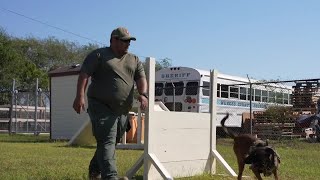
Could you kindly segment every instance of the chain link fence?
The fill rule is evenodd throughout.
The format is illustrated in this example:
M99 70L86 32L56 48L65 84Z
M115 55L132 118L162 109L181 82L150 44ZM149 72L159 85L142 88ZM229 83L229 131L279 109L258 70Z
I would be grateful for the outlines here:
M230 114L229 118L226 122L226 126L230 127L235 133L245 133L254 134L263 139L275 139L309 137L305 130L309 128L315 130L310 134L316 134L314 124L317 124L316 119L303 121L302 116L310 117L317 114L317 100L319 103L319 93L320 83L319 79L309 79L305 80L278 81L270 82L254 82L231 84L227 84L217 83L217 137L227 137L220 125L220 120L224 117L226 113ZM210 87L208 82L184 82L157 82L155 86L155 100L163 102L170 111L193 112L204 113L209 111L209 103Z
M31 133L35 134L44 133L50 133L50 92L43 91L36 85L35 89L26 90L22 90L14 87L14 83L11 91L2 91L0 94L1 103L0 108L0 132L3 132L11 134L14 133Z

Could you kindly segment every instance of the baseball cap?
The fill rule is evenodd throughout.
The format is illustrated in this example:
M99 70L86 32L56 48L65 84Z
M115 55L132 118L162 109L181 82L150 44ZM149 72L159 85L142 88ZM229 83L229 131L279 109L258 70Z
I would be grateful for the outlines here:
M136 39L135 37L131 36L128 30L124 27L119 27L115 29L114 29L111 34L111 37L116 37L122 40L131 40L135 41Z

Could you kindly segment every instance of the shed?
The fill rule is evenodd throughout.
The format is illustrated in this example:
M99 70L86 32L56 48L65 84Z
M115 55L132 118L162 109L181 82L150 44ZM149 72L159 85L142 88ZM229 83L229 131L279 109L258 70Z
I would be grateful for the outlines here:
M73 108L73 102L76 95L76 89L79 71L81 66L78 64L72 66L59 68L49 71L50 83L50 104L51 110L50 114L51 124L51 128L50 139L59 139L70 140L73 136L89 118L88 114L86 112L82 112L80 115L75 112Z

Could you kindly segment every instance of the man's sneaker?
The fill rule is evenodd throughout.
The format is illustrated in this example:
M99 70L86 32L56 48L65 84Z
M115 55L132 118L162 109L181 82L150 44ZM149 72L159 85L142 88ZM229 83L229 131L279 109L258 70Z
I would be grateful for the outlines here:
M89 173L89 180L101 180L101 173L97 172L93 172Z

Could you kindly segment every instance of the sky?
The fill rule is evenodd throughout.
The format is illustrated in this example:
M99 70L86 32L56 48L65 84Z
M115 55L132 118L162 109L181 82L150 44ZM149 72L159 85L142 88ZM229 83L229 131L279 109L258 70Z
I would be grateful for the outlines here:
M0 25L9 35L22 38L33 37L42 39L52 36L58 39L71 41L84 45L91 43L97 43L101 46L109 46L110 33L114 28L122 26L128 28L130 34L136 37L137 41L132 42L129 51L139 56L142 61L147 57L153 57L157 60L169 58L173 66L181 66L207 70L217 69L220 73L263 80L290 80L320 78L320 0L314 0L167 0L141 0L137 1L99 0L92 1L84 0L70 0L66 1L60 0L51 1L35 0L22 1L18 0L2 0L0 6Z

